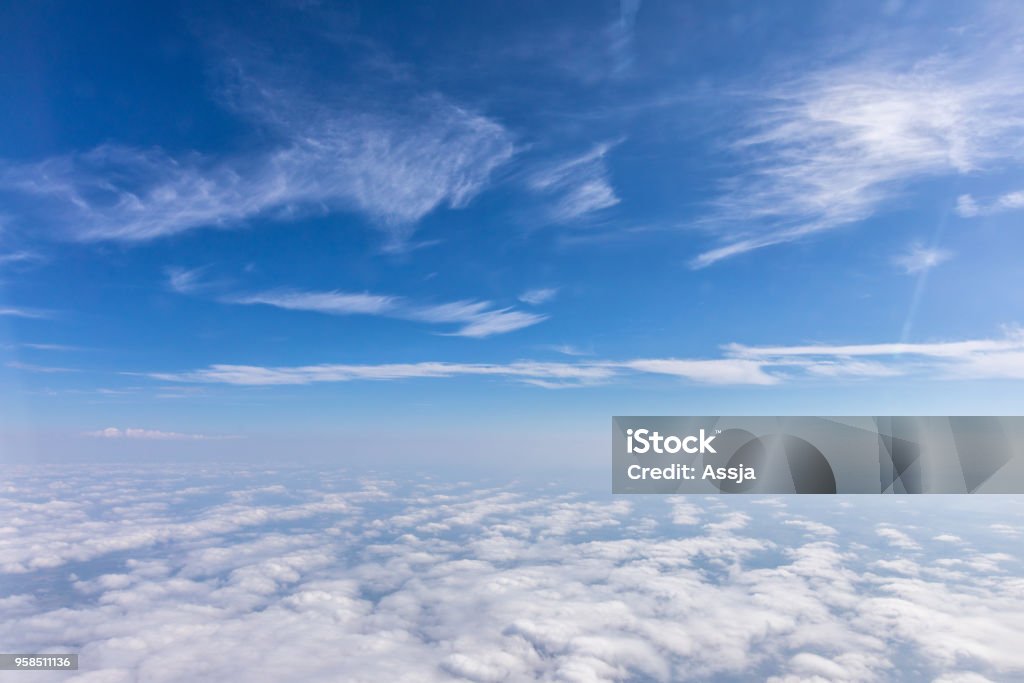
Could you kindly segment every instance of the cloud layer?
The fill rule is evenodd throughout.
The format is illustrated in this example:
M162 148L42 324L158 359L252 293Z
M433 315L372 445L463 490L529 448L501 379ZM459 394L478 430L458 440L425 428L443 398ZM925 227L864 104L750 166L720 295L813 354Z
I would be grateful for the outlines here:
M880 499L868 505L829 496L826 500L650 497L623 500L553 491L431 482L401 484L374 477L357 479L336 470L203 470L123 468L62 479L63 487L45 492L50 472L29 469L5 481L3 551L0 638L16 651L79 651L78 681L276 681L286 677L310 681L674 681L749 678L772 681L883 681L909 670L931 680L1011 680L1024 673L1018 638L1024 623L1019 550L1005 547L989 523L1020 528L1020 505L957 504ZM955 530L956 541L932 538L945 529Z

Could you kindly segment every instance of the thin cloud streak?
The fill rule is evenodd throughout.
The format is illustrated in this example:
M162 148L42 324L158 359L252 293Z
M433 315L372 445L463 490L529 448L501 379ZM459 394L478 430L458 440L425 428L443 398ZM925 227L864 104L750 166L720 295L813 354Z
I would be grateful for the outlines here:
M315 292L292 290L276 290L254 294L226 296L219 299L226 303L248 305L261 304L289 310L296 310L335 315L373 315L434 324L456 324L462 326L448 335L481 338L507 333L535 325L547 319L546 315L522 312L511 308L496 308L488 301L460 301L436 305L418 305L397 297L364 293L348 293L339 291Z
M782 346L747 346L740 344L729 344L724 347L729 354L736 357L753 358L805 356L837 356L841 357L913 355L940 358L962 358L983 353L1000 353L1024 349L1024 331L1019 328L1010 328L1003 339L983 339L949 342L921 343L896 343L829 345L825 344Z
M80 347L60 344L44 343L31 343L26 342L18 344L19 347L35 350L46 351L70 352L84 350Z
M62 373L77 372L77 370L71 368L44 366L16 361L11 361L6 363L7 367L28 372L49 374L58 373Z
M255 294L220 298L225 302L245 305L262 304L290 310L310 311L336 315L365 314L372 315L382 315L395 311L396 301L395 297L362 293L347 293L339 291L317 292L307 292L295 290L275 290Z
M0 266L16 263L32 262L44 260L44 257L37 253L24 250L0 254Z
M956 342L754 347L735 344L725 345L723 358L660 358L566 362L542 362L523 360L510 363L474 363L428 362L383 364L329 364L269 367L248 365L218 364L187 372L154 372L142 374L160 381L192 383L218 383L238 385L301 385L325 382L376 381L475 376L502 377L546 388L586 387L639 375L670 376L698 384L768 386L785 382L830 379L881 379L898 376L916 376L928 379L1024 379L1024 332L1011 328L1002 339L981 339Z
M201 434L182 433L140 428L125 428L110 427L95 431L87 432L83 435L90 437L119 440L123 439L134 440L166 440L177 441L200 440L215 440L237 438L230 436L213 436Z
M51 317L48 312L30 309L11 307L0 307L0 316L17 317L31 319L46 319Z
M464 300L440 304L419 304L400 297L366 292L312 291L283 288L252 293L232 293L220 295L217 300L223 303L241 305L265 305L288 310L312 312L331 315L371 315L434 324L455 324L461 326L447 335L480 338L507 333L535 325L547 319L546 315L519 311L512 308L497 308L489 301ZM213 289L217 285L203 281L201 269L192 270L173 268L168 271L168 286L174 291L184 294L195 294Z

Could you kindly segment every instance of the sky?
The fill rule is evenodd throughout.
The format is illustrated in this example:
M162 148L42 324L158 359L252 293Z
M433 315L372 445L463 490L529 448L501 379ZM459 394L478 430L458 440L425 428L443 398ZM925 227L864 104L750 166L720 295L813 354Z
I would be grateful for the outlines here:
M0 641L7 652L79 652L78 673L22 672L25 681L594 681L923 681L963 683L1019 679L1024 671L1021 533L1024 510L1018 496L613 496L607 476L612 415L994 415L1024 413L1024 230L1024 7L1014 2L430 2L64 2L0 3L0 554Z
M0 429L4 461L152 452L180 457L374 454L479 460L482 445L497 459L527 450L540 460L584 458L604 467L608 418L618 414L1009 414L1024 411L1024 300L1019 263L1024 241L1024 12L1017 3L688 3L627 0L620 3L6 3L0 11Z

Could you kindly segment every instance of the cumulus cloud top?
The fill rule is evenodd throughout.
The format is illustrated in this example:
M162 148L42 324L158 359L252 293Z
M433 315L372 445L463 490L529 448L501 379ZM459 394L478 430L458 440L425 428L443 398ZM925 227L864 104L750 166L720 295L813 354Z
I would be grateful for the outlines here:
M1019 549L1006 549L992 523L1020 529L1023 511L1012 502L996 517L984 505L922 502L913 523L895 524L900 501L874 500L850 513L838 498L810 501L715 498L639 497L631 500L500 485L482 487L429 480L408 484L332 471L122 469L56 481L44 469L26 469L4 481L1 573L5 574L0 637L14 651L80 651L80 680L243 681L307 680L528 681L718 680L752 675L769 680L883 681L909 666L927 676L981 676L1005 681L1024 674L1024 659L1017 644L1024 619ZM962 544L936 538L938 531L953 527ZM890 544L886 548L871 541L872 530Z

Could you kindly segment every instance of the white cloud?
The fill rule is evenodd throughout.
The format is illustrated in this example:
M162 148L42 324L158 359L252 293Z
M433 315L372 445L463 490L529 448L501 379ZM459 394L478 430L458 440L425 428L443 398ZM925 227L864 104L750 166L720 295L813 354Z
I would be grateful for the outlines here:
M740 344L730 344L725 347L731 355L747 358L817 356L858 357L863 356L917 355L930 357L956 359L968 357L978 354L1009 352L1024 349L1024 331L1011 328L1003 339L980 339L963 341L906 343L902 342L869 344L853 344L841 345L817 344L786 346L747 346Z
M35 350L48 351L56 351L61 352L78 351L82 349L80 347L61 344L43 343L34 343L25 342L18 344L18 346Z
M480 338L509 332L537 324L547 319L546 315L529 313L509 308L494 309L489 301L459 301L443 304L408 308L404 313L404 317L431 323L456 323L464 325L452 334L459 336Z
M14 252L0 253L0 266L15 263L31 262L34 261L42 260L43 257L39 254L24 250Z
M218 300L224 303L244 305L266 305L278 308L335 315L372 315L437 324L456 324L461 326L446 334L477 338L507 333L537 324L547 319L545 315L524 312L509 308L497 308L489 301L464 300L440 304L419 304L400 297L366 292L322 291L310 291L284 288L251 293L231 293L218 296ZM190 270L175 268L169 270L169 288L180 293L189 294L210 290L215 286L201 278L203 268Z
M804 368L809 374L820 377L835 378L878 378L893 377L905 374L903 369L875 361L856 360L844 358L835 360L822 358L805 365Z
M496 308L488 301L461 301L432 305L418 305L397 297L365 293L327 292L312 292L293 290L275 290L261 293L221 297L222 301L238 304L263 304L285 309L309 311L337 315L367 314L438 324L448 323L462 325L450 335L478 338L507 333L543 322L548 316L518 311L511 308Z
M616 77L621 76L628 72L633 62L633 48L636 18L643 0L620 0L619 7L619 17L608 27L609 39L609 49L612 65L611 76Z
M313 292L293 290L275 290L259 293L221 298L225 301L238 304L263 304L285 309L317 312L336 315L364 314L379 315L386 314L394 310L396 301L394 297L364 293L347 293L338 291L320 292Z
M998 199L998 203L1001 208L1008 209L1019 209L1024 208L1024 191L1016 191L1002 196Z
M700 383L723 384L772 384L779 381L751 361L729 359L707 360L642 359L622 362L602 361L579 363L554 363L523 361L504 364L476 364L437 362L367 365L330 364L289 367L271 367L219 364L203 369L181 373L149 373L150 377L164 381L237 384L242 385L297 385L324 382L342 382L362 380L391 380L421 378L444 378L460 376L501 376L548 388L587 385L607 381L626 371L672 376Z
M837 536L838 532L834 527L816 521L804 519L786 519L783 524L804 529L808 534L827 537Z
M38 310L15 307L0 307L0 316L17 317L35 319L42 319L50 317L48 313Z
M946 543L951 543L958 544L963 542L963 539L953 534L944 533L934 536L932 540L938 541Z
M1024 332L1011 326L1002 338L926 343L891 343L838 345L818 344L772 347L750 347L739 344L729 344L724 348L729 355L758 362L765 366L778 366L804 370L814 375L879 377L914 374L941 379L1024 379ZM876 357L864 362L863 357Z
M971 195L967 194L958 196L956 208L957 213L963 217L972 217L977 215L980 213L981 209Z
M778 383L780 378L765 371L763 363L742 359L704 359L688 360L666 359L642 359L625 362L624 366L641 372L670 375L713 384L740 384L769 385Z
M176 267L167 269L167 282L168 286L172 291L183 294L193 294L209 287L209 283L203 280L203 274L207 268L200 268L188 269Z
M879 525L876 529L877 534L888 541L891 546L906 550L920 550L920 545L904 532L891 526Z
M408 94L389 106L373 108L363 99L343 96L324 86L313 93L298 88L303 77L285 71L271 76L269 67L249 65L249 70L238 69L229 91L234 111L270 133L275 142L264 150L218 158L197 153L174 156L158 148L143 149L107 143L84 153L56 157L33 163L0 164L0 187L21 197L21 209L35 220L51 224L64 236L79 240L144 241L203 227L229 227L259 216L283 218L327 210L351 210L361 212L398 241L407 236L416 222L439 207L463 208L485 186L492 171L516 152L509 133L498 123L437 96Z
M10 474L0 506L6 525L0 539L8 595L1 598L0 639L16 651L78 651L84 680L129 681L142 672L155 683L203 679L260 683L286 678L307 681L492 681L694 681L757 676L775 683L822 680L868 683L907 670L954 680L1017 680L1024 672L1024 658L1018 645L1024 607L1019 581L967 547L956 552L972 565L950 569L901 548L860 546L861 523L844 527L824 541L816 538L785 544L750 530L743 498L686 500L680 526L667 519L638 539L629 522L664 509L665 498L628 501L556 491L542 493L438 483L364 481L322 467L306 472L244 468L236 473L205 464L201 471L178 468L96 468L88 475L70 472L61 489L42 490L50 471L29 469ZM810 523L894 514L896 502L882 498L842 516L826 504L805 521ZM922 500L930 532L965 521L961 512ZM703 528L694 521L718 508L717 522ZM1021 557L1015 546L1001 560L1006 564ZM999 518L988 509L980 519Z
M521 362L506 364L465 364L441 362L421 362L404 364L357 365L331 364L291 367L268 367L219 364L200 370L184 373L151 373L151 377L165 381L222 383L244 385L297 385L324 382L341 382L363 380L396 380L416 378L435 378L459 376L503 376L525 380L547 380L587 383L604 380L614 375L611 369L597 365L577 365L558 363Z
M963 217L972 217L984 215L991 215L1014 210L1024 209L1024 191L1015 191L1004 194L987 204L979 204L975 198L968 194L959 196L957 202L957 212Z
M160 431L151 429L129 428L122 429L114 427L110 427L96 431L86 432L86 436L111 439L132 439L155 440L202 440L221 439L230 437Z
M908 274L918 274L929 270L950 259L954 255L950 251L933 247L926 247L920 244L912 244L905 253L899 255L894 259L895 263Z
M579 348L570 344L559 344L555 345L552 345L545 347L562 355L576 357L594 355L590 352Z
M732 512L727 514L719 521L706 524L705 527L710 534L716 535L743 529L750 523L751 517L745 513L741 512Z
M604 209L614 206L620 202L611 183L610 176L605 156L618 142L597 145L585 154L550 166L533 174L527 182L529 188L538 193L556 196L556 201L549 211L549 218L556 222L572 222Z
M11 368L29 372L44 373L58 373L75 372L74 369L61 367L45 366L17 361L8 361L5 365Z
M590 385L639 374L670 376L702 384L741 385L771 385L802 378L852 379L915 376L937 379L1024 379L1024 333L1012 327L1003 338L929 343L897 343L755 347L738 344L726 344L723 358L600 360L550 363L525 360L508 363L474 363L432 362L368 364L328 364L277 367L219 364L191 371L145 373L152 378L166 381L250 385L297 385L324 382L477 376L505 377L547 388ZM447 315L436 319L451 320Z
M558 288L538 288L525 291L519 296L519 300L530 305L540 305L552 300L558 293Z
M1018 141L1024 128L1024 121L1017 114L1024 106L1021 59L1010 50L992 54L976 50L973 58L933 56L908 64L897 56L877 55L874 61L824 69L780 84L752 116L750 133L733 144L747 170L733 179L727 192L719 198L710 222L729 230L722 245L699 254L691 264L697 268L764 247L789 242L868 218L915 181L923 178L977 172L996 160L1019 160L1023 154ZM969 195L960 199L961 213L976 209Z

